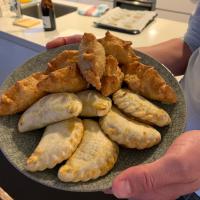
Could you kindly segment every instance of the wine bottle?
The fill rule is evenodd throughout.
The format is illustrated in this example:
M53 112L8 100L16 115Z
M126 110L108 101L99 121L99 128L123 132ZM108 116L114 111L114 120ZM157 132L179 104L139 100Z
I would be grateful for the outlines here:
M51 0L41 0L41 10L43 23L43 27L45 31L51 31L56 29L55 14L53 4Z

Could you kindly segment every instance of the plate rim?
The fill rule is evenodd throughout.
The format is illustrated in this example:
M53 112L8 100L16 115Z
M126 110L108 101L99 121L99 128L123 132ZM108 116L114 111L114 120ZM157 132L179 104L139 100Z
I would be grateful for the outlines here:
M35 176L32 176L31 173L25 170L21 170L12 160L9 156L9 155L3 147L2 149L2 145L0 141L0 150L9 163L19 172L24 175L28 178L34 181L43 185L51 188L65 191L78 192L96 192L101 191L96 188L95 190L91 189L86 190L86 189L83 191L75 189L72 189L72 187L68 188L67 189L67 185L65 189L55 184L53 186L41 180ZM48 50L43 51L39 53L35 56L31 57L31 58L26 60L22 65L16 67L6 78L2 83L0 86L0 95L3 90L2 89L12 74L17 72L19 68L20 68L28 63L32 60L39 56L42 56L44 53L44 55L51 51L52 52L56 52L57 50L64 49L72 48L77 49L78 42L77 44L64 45L60 47ZM182 88L177 80L170 70L161 63L149 55L137 50L133 50L137 53L135 54L141 54L148 57L152 60L157 63L161 66L165 68L176 81L179 87L180 92L181 90L181 95L183 95L184 101L184 124L182 127L181 133L180 134L184 131L186 124L187 109L185 99L184 93ZM101 190L104 190L111 186L112 184L110 181L108 186L107 184L106 187L101 186ZM116 174L120 173L121 172L117 172Z

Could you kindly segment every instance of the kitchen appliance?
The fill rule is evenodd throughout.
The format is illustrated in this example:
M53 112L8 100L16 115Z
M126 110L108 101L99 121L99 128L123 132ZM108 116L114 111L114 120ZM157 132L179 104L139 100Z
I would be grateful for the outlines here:
M112 6L117 7L119 7L132 10L155 10L156 8L156 0L114 0L114 5Z

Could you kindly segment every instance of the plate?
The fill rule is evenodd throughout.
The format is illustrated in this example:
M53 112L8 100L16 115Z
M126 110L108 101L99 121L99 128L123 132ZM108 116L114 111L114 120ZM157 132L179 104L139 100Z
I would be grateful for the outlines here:
M3 153L13 166L23 174L33 180L49 187L56 188L61 190L83 192L96 191L100 191L111 187L113 178L123 170L134 165L151 162L161 157L175 138L183 132L186 120L186 108L183 93L176 79L164 66L152 58L140 52L136 51L136 54L141 57L143 63L153 65L160 73L169 85L175 89L178 97L178 102L174 105L167 105L159 103L156 103L167 111L172 119L172 125L162 128L158 128L162 136L162 140L160 144L150 149L139 151L140 150L127 149L120 147L120 152L118 160L113 169L106 175L95 180L86 182L70 183L62 183L57 177L58 166L53 169L46 170L42 172L38 172L34 173L28 172L24 169L26 159L32 153L39 141L44 130L39 130L24 134L17 132L17 125L20 115L20 114L2 117L0 119L0 145ZM47 66L47 62L63 50L70 49L78 49L78 43L73 45L69 45L46 51L30 59L10 74L0 87L0 93L1 93L17 81L35 72L45 70Z

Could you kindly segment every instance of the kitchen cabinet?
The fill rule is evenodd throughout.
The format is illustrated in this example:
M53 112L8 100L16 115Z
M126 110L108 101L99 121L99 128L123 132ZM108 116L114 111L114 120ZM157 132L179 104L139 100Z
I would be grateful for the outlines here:
M111 9L113 6L113 0L71 0L69 1L82 3L88 4L95 5L103 4L107 4Z
M156 10L159 16L159 17L164 18L171 19L173 20L187 22L190 16L194 10L196 6L197 2L196 4L197 1L193 0L167 0L169 1L163 0L157 0Z
M186 22L187 22L191 14L195 8L196 6L196 0L167 0L169 1L163 0L157 0L156 8L156 12L157 12L160 18L162 18L179 21ZM108 4L111 9L113 6L113 0L70 0L70 1L88 4L97 5L103 3L104 3Z

